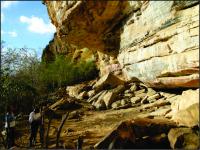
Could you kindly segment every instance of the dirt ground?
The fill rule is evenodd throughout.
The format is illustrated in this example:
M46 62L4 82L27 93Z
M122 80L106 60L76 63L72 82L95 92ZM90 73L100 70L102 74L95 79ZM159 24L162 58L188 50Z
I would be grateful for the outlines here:
M78 111L82 111L84 113L79 117L81 118L70 119L66 120L66 121L62 129L60 136L60 141L59 143L61 148L73 149L76 148L76 143L79 136L83 136L83 149L88 149L92 146L93 146L114 128L122 121L123 121L136 118L142 115L144 115L149 113L153 110L149 109L141 111L140 107L131 108L118 110L107 110L99 111L91 110L87 110L88 105L86 104L83 108L78 110ZM23 148L28 148L29 140L29 125L27 121L23 121L18 124L17 131L18 135L16 136L18 137L16 141L17 146ZM50 127L49 138L49 144L48 148L56 148L56 139L57 129L60 125L61 119L53 119ZM39 135L38 133L37 140L38 142L34 148L41 148L41 146L39 142ZM63 114L67 113L66 109L61 111L59 111L59 113ZM45 123L45 129L47 129L47 124L48 120L46 118Z

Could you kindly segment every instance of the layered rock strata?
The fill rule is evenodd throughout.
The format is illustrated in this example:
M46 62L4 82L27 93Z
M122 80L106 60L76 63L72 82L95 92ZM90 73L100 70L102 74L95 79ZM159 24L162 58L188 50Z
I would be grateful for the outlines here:
M56 36L63 41L74 45L80 48L88 48L92 51L97 51L98 59L97 59L101 74L101 76L109 72L113 72L117 75L123 75L123 80L132 80L133 78L137 78L152 87L163 88L170 88L185 87L190 88L199 86L199 8L198 1L44 1L53 24L56 26L57 32Z

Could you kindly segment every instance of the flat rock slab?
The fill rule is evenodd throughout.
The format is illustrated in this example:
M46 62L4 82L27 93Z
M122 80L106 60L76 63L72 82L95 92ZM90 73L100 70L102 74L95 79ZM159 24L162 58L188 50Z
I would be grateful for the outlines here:
M117 126L97 143L94 147L94 148L101 149L106 149L108 148L110 143L118 136L119 136L120 132L119 130L123 129L123 127L127 129L127 125L128 126L130 131L128 132L134 134L132 137L133 139L134 137L135 145L137 145L137 143L136 139L148 136L154 136L165 133L166 134L168 133L170 129L176 126L174 122L164 119L158 119L140 118L136 118L138 119L134 119L120 122ZM133 146L132 148L134 148Z

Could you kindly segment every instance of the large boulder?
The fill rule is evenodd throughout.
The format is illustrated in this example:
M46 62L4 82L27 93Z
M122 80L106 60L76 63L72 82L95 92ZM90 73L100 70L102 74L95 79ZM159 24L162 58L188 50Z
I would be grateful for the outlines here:
M106 91L104 90L102 91L101 91L95 95L91 97L87 100L89 103L92 103L96 101L99 97L101 95Z
M105 103L102 99L98 99L94 104L94 105L97 110L105 110L106 108L106 104Z
M55 111L56 110L73 110L78 109L82 107L82 105L77 102L74 98L63 98L59 100L53 104L49 107L50 109Z
M183 91L181 96L178 97L177 100L173 101L171 106L172 110L172 112L170 112L172 116L172 120L173 120L179 124L180 125L189 126L187 127L192 127L198 125L199 125L199 89L195 90L191 90Z
M96 91L99 91L103 89L108 89L113 88L119 85L123 85L124 83L124 81L120 79L111 73L109 73L105 75L99 79L93 87Z
M194 132L192 129L188 128L174 128L170 130L168 134L168 138L170 142L171 148L176 149L199 149L200 147L199 137L198 133Z
M199 126L199 103L195 103L184 110L181 110L176 113L173 115L172 119L180 125L186 126L189 127Z
M122 85L120 85L115 88L110 90L106 90L103 92L99 92L102 93L97 95L99 96L94 96L93 100L91 101L93 101L93 105L97 108L98 106L99 108L101 104L102 105L102 109L105 105L107 109L111 108L111 104L119 99L117 99L119 93L123 91L124 90L124 86ZM96 100L96 101L94 100L95 98Z
M88 92L88 96L89 98L95 95L95 90L92 90Z
M68 86L67 86L66 90L69 95L69 96L77 98L79 98L79 94L83 91L82 89L88 85L84 84L76 84L78 85Z
M108 91L110 92L106 93L108 94L103 97L105 98L103 98L107 108L110 108L111 104L116 101L119 94L120 93L126 88L122 85L120 85L115 88L111 90Z
M104 96L109 92L105 90L101 92L96 96L95 95L92 101L92 105L98 110L102 110L106 109L106 107L105 103L103 99L104 97Z
M174 122L168 121L161 119L160 119L139 118L132 120L128 120L120 122L104 137L97 143L95 144L94 148L97 149L107 149L112 145L114 141L120 137L121 141L125 138L127 139L125 140L130 140L132 144L128 143L130 144L124 145L123 149L124 148L133 149L138 149L151 148L155 149L156 148L170 148L169 143L167 143L167 136L164 136L165 140L163 142L162 138L157 138L159 137L163 134L167 134L168 133L170 129L175 127ZM120 145L117 145L120 147L113 147L116 149L121 149Z
M85 97L85 99L89 98L89 96L88 92L91 91L92 91L92 87L96 81L97 80L92 80L90 81L86 81L79 84L76 84L71 86L67 86L66 91L69 96L72 97L79 99L84 99Z

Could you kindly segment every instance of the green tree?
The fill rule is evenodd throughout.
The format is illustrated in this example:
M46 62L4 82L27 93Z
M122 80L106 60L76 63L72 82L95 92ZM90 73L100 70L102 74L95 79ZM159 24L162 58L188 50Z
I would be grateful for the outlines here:
M73 62L70 58L62 55L58 55L53 62L48 63L40 62L40 60L37 56L35 50L27 48L16 49L8 48L2 52L1 63L2 64L1 69L1 97L2 101L0 103L0 113L5 112L5 106L8 105L15 104L19 112L23 112L27 113L31 111L31 109L34 105L38 104L42 97L49 94L49 93L54 91L58 88L63 87L84 81L94 79L98 75L98 71L96 68L94 61L81 61L77 63ZM1 51L3 48L1 46Z

